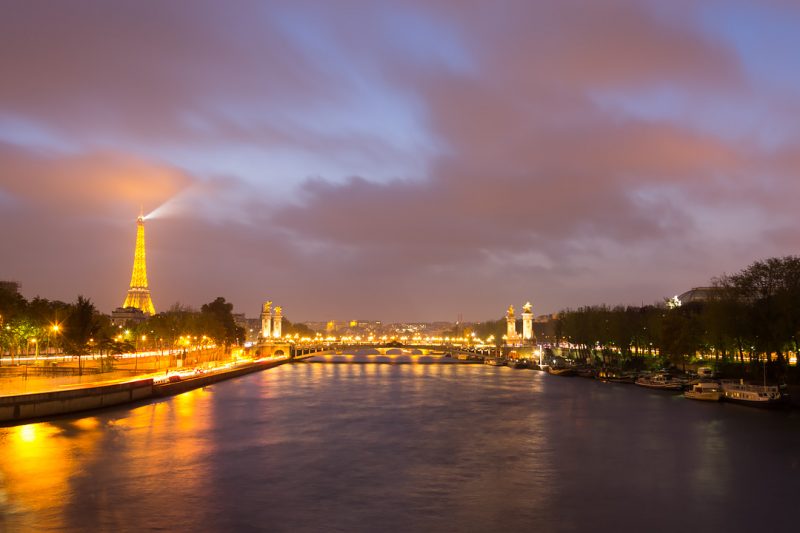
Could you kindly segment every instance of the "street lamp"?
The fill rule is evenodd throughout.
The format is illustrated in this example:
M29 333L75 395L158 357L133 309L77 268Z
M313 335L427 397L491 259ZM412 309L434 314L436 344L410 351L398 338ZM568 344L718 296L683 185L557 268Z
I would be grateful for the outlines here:
M50 343L51 335L57 336L56 337L56 343L57 341L57 337L60 331L60 325L56 323L51 325L50 331L48 334L48 342L47 351L49 356L50 348ZM57 346L56 348L56 355L57 353Z

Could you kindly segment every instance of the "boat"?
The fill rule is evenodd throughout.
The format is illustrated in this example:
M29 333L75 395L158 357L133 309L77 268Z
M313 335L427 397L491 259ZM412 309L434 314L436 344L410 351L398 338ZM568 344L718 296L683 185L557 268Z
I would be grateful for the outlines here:
M697 376L702 379L703 378L715 378L716 376L715 372L714 372L713 368L709 367L701 367L697 369Z
M756 385L733 380L723 380L721 384L724 400L753 406L766 407L780 406L788 403L788 395L783 393L780 386L774 385Z
M690 389L684 392L684 397L690 399L708 401L720 401L723 396L722 388L720 383L715 381L701 381L692 384Z
M516 369L527 369L531 367L530 362L529 360L525 359L519 359L515 361L514 361L513 365L509 365Z
M559 376L574 376L578 374L575 368L569 367L549 367L548 373Z
M611 383L616 383L633 384L636 380L636 374L628 372L624 373L609 369L602 369L597 374L595 378L601 381Z
M673 379L671 375L666 373L658 373L648 376L640 376L635 380L635 384L644 387L662 390L677 391L682 391L684 387L684 384L681 380Z
M484 360L484 364L491 366L504 366L506 365L506 361L500 358L496 358L493 357L489 358L485 358Z

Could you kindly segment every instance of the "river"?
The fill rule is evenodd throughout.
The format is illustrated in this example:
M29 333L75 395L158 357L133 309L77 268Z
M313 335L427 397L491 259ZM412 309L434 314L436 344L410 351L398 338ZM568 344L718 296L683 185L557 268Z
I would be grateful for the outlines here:
M800 531L800 413L770 412L734 405L693 402L672 394L576 378L555 377L534 371L471 365L294 363L151 403L0 430L0 531L543 531Z

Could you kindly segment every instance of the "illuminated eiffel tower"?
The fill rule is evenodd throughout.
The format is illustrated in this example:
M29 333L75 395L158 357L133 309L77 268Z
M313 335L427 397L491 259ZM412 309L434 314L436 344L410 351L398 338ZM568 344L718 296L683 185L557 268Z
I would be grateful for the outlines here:
M150 295L147 278L145 254L144 217L142 213L137 219L137 233L133 268L130 286L123 307L128 308L135 308L139 309L145 313L151 315L155 314L155 310Z

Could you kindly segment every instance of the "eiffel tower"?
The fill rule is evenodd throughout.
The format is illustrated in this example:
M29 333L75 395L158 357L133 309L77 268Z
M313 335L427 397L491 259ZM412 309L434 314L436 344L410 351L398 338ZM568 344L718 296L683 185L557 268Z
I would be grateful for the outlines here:
M135 308L139 309L145 313L151 315L155 314L155 310L150 295L147 278L145 254L144 217L141 213L137 219L137 233L133 268L130 286L123 307L126 308Z

